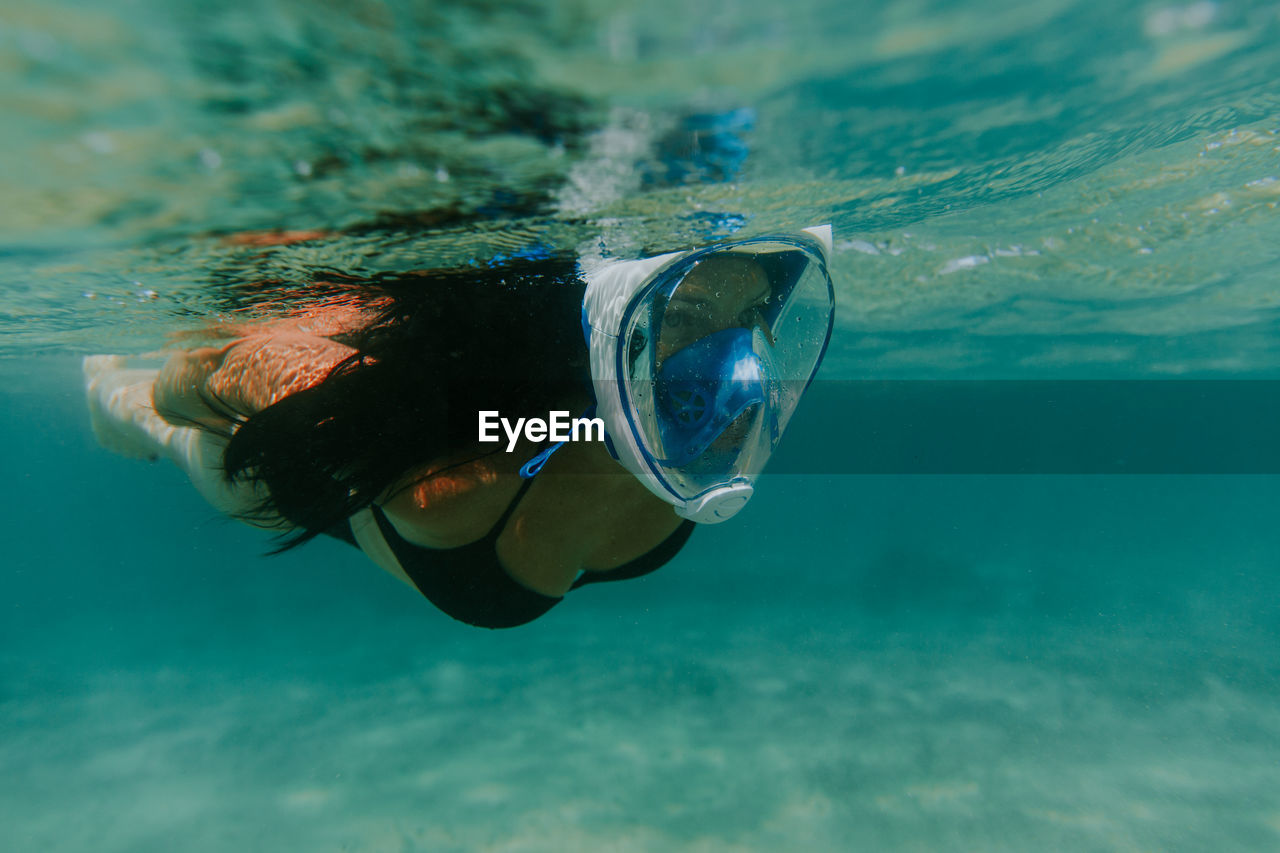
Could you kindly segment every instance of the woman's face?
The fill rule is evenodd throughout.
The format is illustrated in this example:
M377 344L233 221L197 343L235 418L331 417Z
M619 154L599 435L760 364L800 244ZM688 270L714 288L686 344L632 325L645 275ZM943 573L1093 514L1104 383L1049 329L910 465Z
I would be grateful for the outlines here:
M732 328L762 328L768 336L770 331L762 313L771 294L770 283L763 269L753 258L745 255L721 255L704 259L688 273L676 289L665 309L656 346L656 358L659 366L669 356L713 333Z

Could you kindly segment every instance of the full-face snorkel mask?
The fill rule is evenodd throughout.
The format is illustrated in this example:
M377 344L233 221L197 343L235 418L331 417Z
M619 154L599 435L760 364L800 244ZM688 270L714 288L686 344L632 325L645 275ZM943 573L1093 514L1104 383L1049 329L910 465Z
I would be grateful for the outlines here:
M830 226L818 226L795 235L758 237L645 259L611 263L587 274L583 313L598 415L604 422L612 453L653 493L674 506L678 515L705 524L730 519L751 497L755 477L761 472L824 355L834 321L834 292L827 268L832 242Z

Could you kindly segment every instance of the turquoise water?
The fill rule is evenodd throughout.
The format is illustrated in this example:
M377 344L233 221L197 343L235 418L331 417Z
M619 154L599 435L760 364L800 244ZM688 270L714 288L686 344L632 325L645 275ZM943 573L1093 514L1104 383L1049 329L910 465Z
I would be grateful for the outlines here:
M830 405L802 409L805 463L774 473L737 520L701 531L668 569L639 581L582 590L542 620L510 633L456 624L339 545L321 542L273 559L261 534L215 517L174 469L116 458L94 445L80 388L79 357L99 352L142 353L325 300L334 275L474 262L551 247L622 258L731 236L833 223L839 314L823 380L1202 380L1274 380L1280 373L1276 247L1280 242L1280 11L1264 3L667 3L174 3L0 4L0 282L0 424L7 558L0 573L0 825L7 849L26 850L1262 850L1280 847L1279 480L1272 469L1122 475L1061 464L1016 477L983 470L857 473L839 445L866 416ZM305 230L309 239L270 247L246 234Z

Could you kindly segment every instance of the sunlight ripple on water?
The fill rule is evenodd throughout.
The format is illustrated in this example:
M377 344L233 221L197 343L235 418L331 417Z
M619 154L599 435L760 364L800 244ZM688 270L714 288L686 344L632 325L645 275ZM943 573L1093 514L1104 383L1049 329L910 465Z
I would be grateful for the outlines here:
M123 1L89 10L12 9L0 34L0 62L18 72L6 92L5 160L25 166L7 179L0 258L0 356L159 349L179 333L252 321L276 312L285 293L296 311L328 276L475 263L548 247L578 250L585 262L830 221L836 228L840 327L829 368L847 375L917 376L1020 373L1265 374L1280 369L1271 246L1279 244L1280 100L1271 84L1280 68L1280 15L1269 4L1003 3L885 7L812 0L790 7L710 4L695 14L679 3L565 3L548 16L519 5L496 16L483 6L392 3L319 13L292 0L190 8Z

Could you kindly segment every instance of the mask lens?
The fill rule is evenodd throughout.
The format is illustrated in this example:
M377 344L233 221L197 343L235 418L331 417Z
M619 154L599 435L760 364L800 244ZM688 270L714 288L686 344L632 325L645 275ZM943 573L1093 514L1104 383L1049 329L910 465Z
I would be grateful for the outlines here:
M764 267L752 255L727 253L706 258L693 265L663 299L655 301L653 309L657 363L711 335L730 329L768 328L770 317L779 301Z
M754 241L704 254L695 253L658 274L623 330L626 342L625 387L637 433L652 467L676 493L691 497L738 477L751 477L763 468L821 357L830 329L833 308L830 282L822 257L811 249L784 241Z

